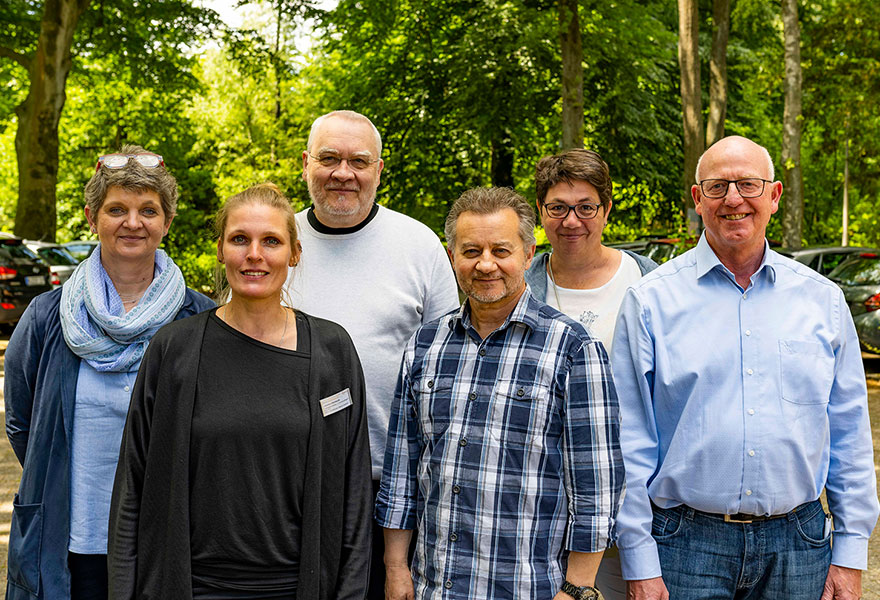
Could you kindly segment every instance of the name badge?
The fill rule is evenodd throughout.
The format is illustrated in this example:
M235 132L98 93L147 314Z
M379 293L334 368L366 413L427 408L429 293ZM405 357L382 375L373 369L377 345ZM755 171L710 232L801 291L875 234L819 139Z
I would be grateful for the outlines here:
M323 399L320 402L322 410L323 416L326 417L347 408L353 404L352 402L349 387L339 392Z

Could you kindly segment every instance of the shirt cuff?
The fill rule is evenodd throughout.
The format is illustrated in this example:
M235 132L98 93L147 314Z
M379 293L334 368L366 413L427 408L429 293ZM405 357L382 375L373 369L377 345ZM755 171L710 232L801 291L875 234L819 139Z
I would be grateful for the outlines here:
M611 545L611 533L614 521L606 517L592 516L587 518L582 517L573 519L569 523L567 534L566 550L584 553L593 553L606 550Z
M867 570L868 539L858 535L834 534L832 541L832 556L831 563L837 566L862 570Z
M389 529L415 529L416 523L415 512L404 507L398 506L394 506L393 503L386 503L382 498L380 493L375 507L374 518L377 524L381 527Z
M656 544L652 539L650 543L639 547L626 549L620 548L620 553L623 580L638 580L649 579L661 576L661 569Z

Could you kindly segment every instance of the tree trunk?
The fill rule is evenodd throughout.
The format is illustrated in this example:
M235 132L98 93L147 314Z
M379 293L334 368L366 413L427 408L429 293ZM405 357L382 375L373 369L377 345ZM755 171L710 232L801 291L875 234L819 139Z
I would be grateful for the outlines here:
M849 197L848 193L849 183L849 169L848 165L849 147L849 137L847 128L845 144L844 171L843 198L842 229L842 246L848 246L849 236L848 226L849 210Z
M800 56L800 31L797 9L797 0L782 0L782 13L784 33L784 56L785 70L784 87L785 99L783 121L782 165L784 178L785 198L783 221L783 242L786 247L796 249L801 247L804 205L803 182L801 163L802 103L802 74Z
M509 136L505 135L505 139L492 141L491 160L491 175L492 185L498 187L514 187L513 173L514 163L514 153Z
M712 44L710 63L710 90L708 122L706 128L706 147L709 147L724 136L727 98L727 70L726 57L730 26L730 0L714 0L713 11L714 30Z
M583 148L584 108L583 85L583 60L582 41L579 21L577 0L558 0L559 28L562 64L562 149Z
M18 121L15 143L18 164L19 192L14 231L16 235L32 239L54 241L56 225L56 186L58 166L58 126L66 97L65 92L66 81L71 67L71 49L76 23L91 0L47 0L44 4L40 33L35 52L28 64L30 85L26 99L16 110Z
M683 115L684 145L684 160L682 210L688 217L688 229L693 232L697 231L698 223L691 202L690 190L695 181L695 171L698 160L703 151L703 130L701 109L700 67L698 37L699 20L697 0L678 0L679 18L679 43L678 50L681 84L681 98Z

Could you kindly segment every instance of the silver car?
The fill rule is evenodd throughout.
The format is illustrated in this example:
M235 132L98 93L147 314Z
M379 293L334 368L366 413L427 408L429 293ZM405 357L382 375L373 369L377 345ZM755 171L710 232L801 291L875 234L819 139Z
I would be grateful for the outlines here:
M880 249L863 247L841 246L818 246L793 250L778 247L776 251L810 267L821 274L826 276L845 260L857 254L866 253L879 253Z
M850 257L827 276L841 287L853 317L862 349L867 352L880 354L880 252L863 252Z
M70 277L79 262L61 245L47 242L24 240L25 245L40 256L50 267L50 281L54 289L60 286Z

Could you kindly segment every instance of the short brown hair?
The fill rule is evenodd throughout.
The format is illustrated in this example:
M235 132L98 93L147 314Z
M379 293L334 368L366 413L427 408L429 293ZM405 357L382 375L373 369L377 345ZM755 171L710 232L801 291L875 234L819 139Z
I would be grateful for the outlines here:
M525 199L511 188L501 187L475 188L465 191L454 203L447 217L445 224L445 234L448 247L454 248L455 242L457 220L463 212L473 212L479 214L492 214L507 208L514 210L519 218L519 234L524 245L528 248L536 243L534 231L536 221L535 212Z
M549 189L555 185L563 181L569 184L578 180L585 181L593 185L598 192L600 202L606 210L612 199L612 182L608 166L599 154L591 150L581 149L570 149L552 156L543 157L537 164L535 177L536 199L539 207L544 204Z
M280 210L284 215L287 229L290 239L291 248L295 251L298 238L295 216L295 212L289 200L273 182L265 182L253 186L228 198L215 215L214 227L218 242L222 242L227 226L230 212L241 206L257 204L266 206ZM225 274L225 268L218 262L215 268L215 283L217 304L225 302L228 298L229 289Z
M111 169L103 165L99 167L84 188L85 202L95 220L110 188L119 187L125 190L139 192L152 191L158 194L167 224L176 213L178 195L177 182L163 165L152 168L144 167L134 160L130 160L123 168ZM124 145L117 153L127 155L154 154L137 145Z

